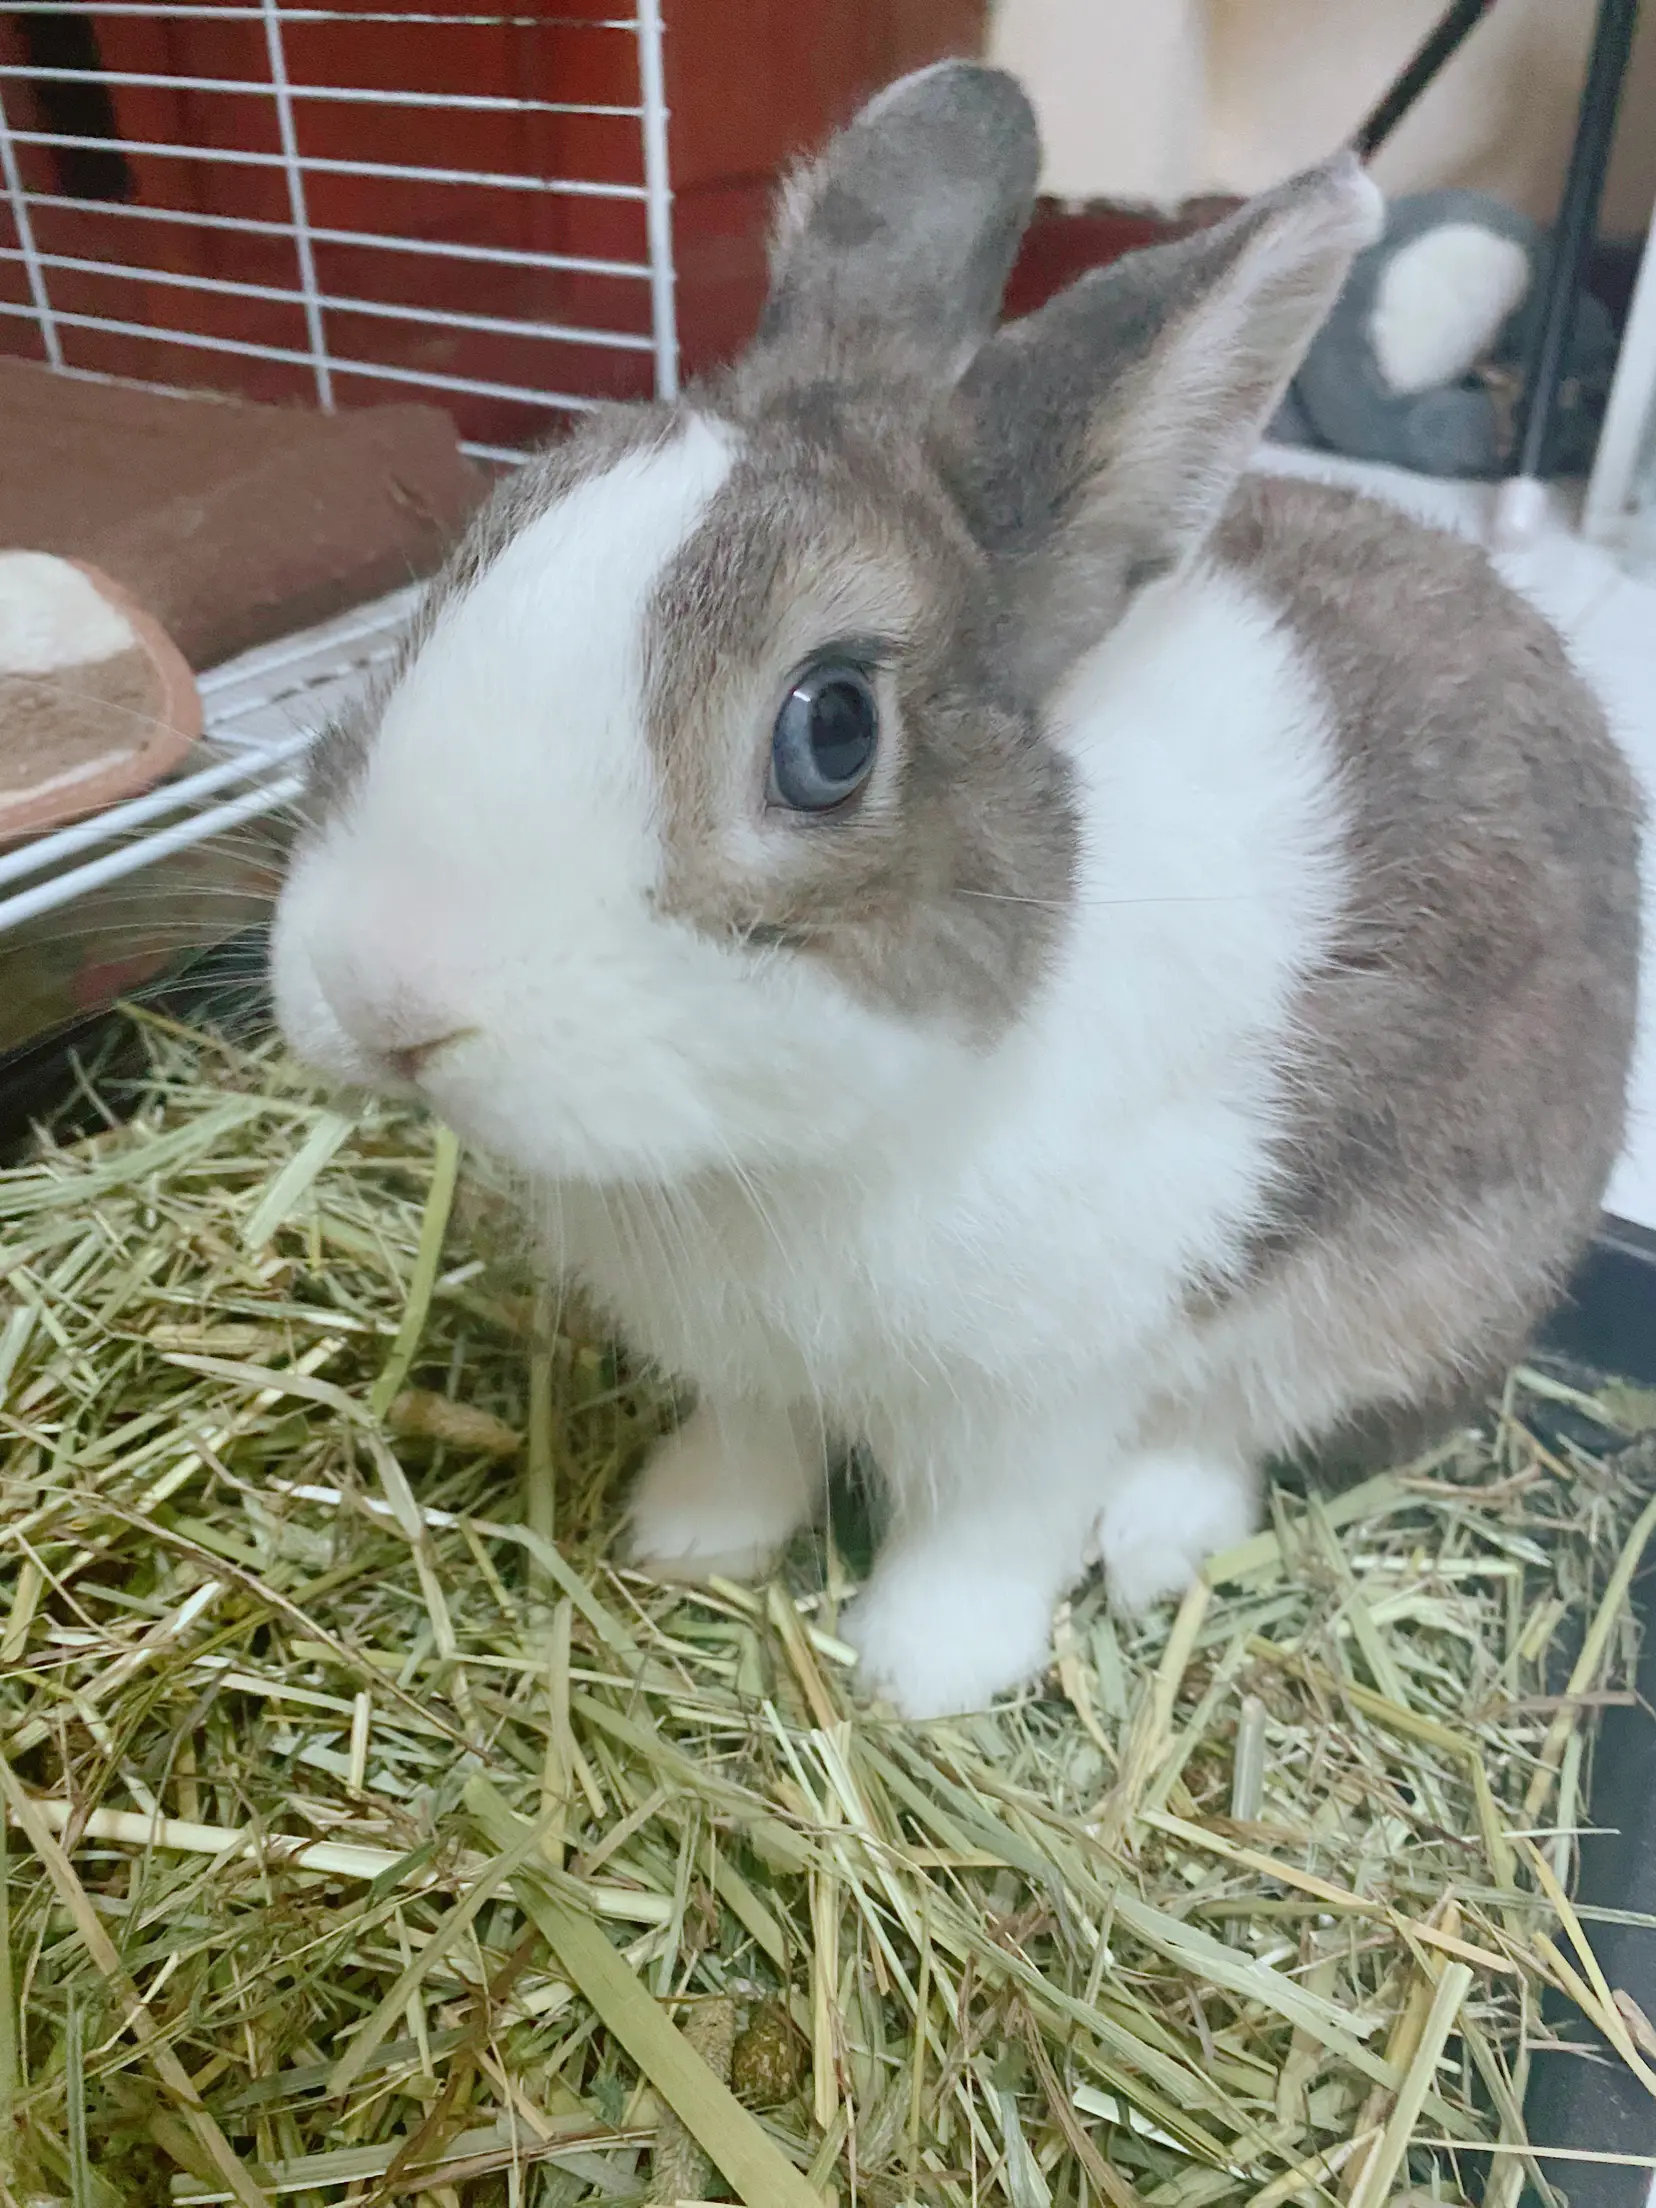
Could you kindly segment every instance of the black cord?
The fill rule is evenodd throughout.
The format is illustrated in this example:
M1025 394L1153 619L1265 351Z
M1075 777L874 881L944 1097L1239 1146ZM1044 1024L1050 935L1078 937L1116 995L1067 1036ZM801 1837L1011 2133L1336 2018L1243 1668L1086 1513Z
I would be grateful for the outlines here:
M1591 56L1547 274L1543 309L1524 381L1523 413L1515 475L1540 479L1587 255L1594 239L1622 89L1637 20L1639 0L1600 0Z
M1492 6L1495 0L1457 0L1412 57L1405 69L1364 122L1352 142L1359 158L1366 162L1391 133L1453 54Z

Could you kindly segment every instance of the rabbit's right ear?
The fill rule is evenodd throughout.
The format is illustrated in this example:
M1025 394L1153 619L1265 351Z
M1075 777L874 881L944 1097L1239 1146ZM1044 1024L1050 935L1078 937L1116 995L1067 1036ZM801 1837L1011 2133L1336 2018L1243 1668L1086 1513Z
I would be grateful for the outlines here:
M939 63L895 83L869 103L816 161L797 172L783 191L772 254L772 285L748 363L765 376L813 383L895 371L942 383L955 380L994 327L1003 289L1034 204L1040 159L1037 128L1028 100L1014 78L991 68L957 61Z

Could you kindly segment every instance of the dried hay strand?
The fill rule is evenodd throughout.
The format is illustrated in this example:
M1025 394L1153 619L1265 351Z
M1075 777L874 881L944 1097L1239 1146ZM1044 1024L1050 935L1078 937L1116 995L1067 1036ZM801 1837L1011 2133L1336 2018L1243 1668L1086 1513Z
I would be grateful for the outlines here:
M1654 2092L1651 2026L1604 1980L1566 1893L1597 1708L1632 1680L1631 1581L1652 1530L1648 1400L1520 1372L1484 1431L1332 1500L1277 1489L1269 1530L1217 1562L1176 1613L1125 1624L1089 1589L1060 1614L1050 1676L988 1716L911 1728L860 1706L838 1625L855 1525L801 1543L772 1587L657 1588L607 1562L623 1481L675 1409L667 1390L467 1252L452 1140L401 1108L342 1115L281 1063L149 1021L151 1068L129 1120L0 1177L0 1782L8 1824L0 1996L0 2202L528 2204L716 2200L1070 2208L1265 2208L1305 2199L1371 2208L1411 2183L1510 2207L1526 2177L1555 2198L1520 2111L1542 1988L1557 1988Z

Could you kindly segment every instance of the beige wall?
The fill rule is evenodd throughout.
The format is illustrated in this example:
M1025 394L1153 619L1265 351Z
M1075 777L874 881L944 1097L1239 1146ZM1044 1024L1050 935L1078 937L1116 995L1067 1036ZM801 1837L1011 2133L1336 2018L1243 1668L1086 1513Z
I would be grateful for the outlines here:
M1049 142L1047 186L1064 197L1101 196L1164 203L1201 190L1252 190L1330 148L1354 127L1440 13L1445 0L996 0L992 43L997 56L1025 76L1041 108ZM1457 182L1495 191L1543 218L1553 211L1573 129L1595 0L1499 0L1380 155L1375 172L1390 191ZM1656 201L1656 7L1644 8L1606 200L1606 229L1625 235L1643 231Z
M1046 150L1046 188L1062 197L1116 197L1138 203L1172 205L1190 194L1192 177L1206 169L1208 121L1204 84L1205 0L993 0L990 43L992 56L1024 79L1040 110Z

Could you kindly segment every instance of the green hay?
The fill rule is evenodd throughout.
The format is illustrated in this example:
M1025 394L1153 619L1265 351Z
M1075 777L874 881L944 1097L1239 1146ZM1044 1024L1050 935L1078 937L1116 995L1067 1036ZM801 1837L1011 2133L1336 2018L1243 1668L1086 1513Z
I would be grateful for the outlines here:
M1452 2199L1487 2170L1491 2208L1570 2172L1529 2152L1519 2111L1545 1984L1559 1988L1656 2092L1656 2031L1600 1973L1566 1896L1597 1710L1633 1677L1628 1588L1655 1521L1642 1396L1519 1373L1485 1432L1330 1501L1278 1491L1269 1530L1220 1562L1176 1614L1125 1624L1089 1589L1059 1616L1053 1673L992 1715L916 1729L861 1707L837 1625L856 1526L800 1545L774 1587L654 1588L608 1564L624 1482L674 1409L667 1392L472 1254L474 1206L448 1139L401 1109L342 1118L283 1065L149 1023L152 1071L131 1122L0 1177L0 1778L9 1816L0 2030L0 2203L527 2204L737 2197L750 2202L1227 2208L1316 2199L1372 2208L1408 2183Z

